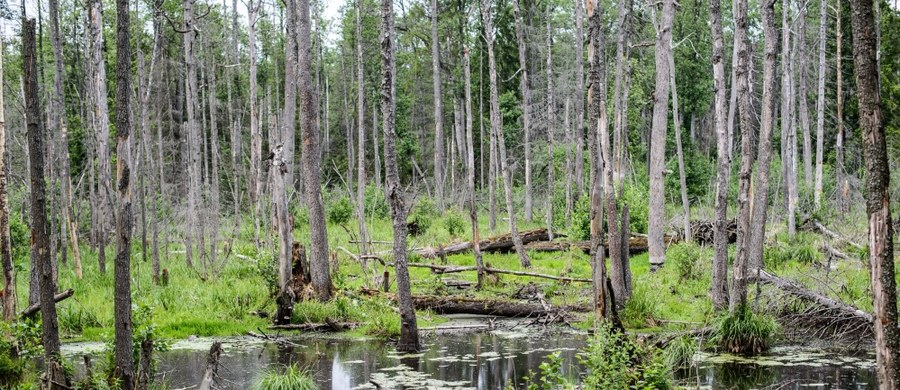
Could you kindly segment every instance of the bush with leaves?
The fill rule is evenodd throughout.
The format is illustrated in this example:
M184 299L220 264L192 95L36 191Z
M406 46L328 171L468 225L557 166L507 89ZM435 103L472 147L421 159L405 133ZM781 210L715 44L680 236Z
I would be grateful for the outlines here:
M367 217L373 217L377 219L387 219L390 215L390 207L387 201L385 194L381 188L373 185L367 185L365 188L365 193L364 206Z
M339 225L344 225L348 223L352 217L354 212L354 208L348 198L343 196L330 203L326 209L327 219L329 223Z
M703 277L705 270L704 264L710 264L712 255L710 250L693 242L680 242L669 247L666 251L666 263L672 266L677 271L680 281L694 280L698 280Z
M583 382L583 389L670 389L669 370L658 348L646 345L626 335L612 329L607 324L600 326L590 342L586 352L582 358L582 363L587 369L588 373Z
M459 212L455 210L450 210L446 215L444 219L443 224L447 231L450 236L454 238L457 238L465 232L466 227L466 223L464 218Z

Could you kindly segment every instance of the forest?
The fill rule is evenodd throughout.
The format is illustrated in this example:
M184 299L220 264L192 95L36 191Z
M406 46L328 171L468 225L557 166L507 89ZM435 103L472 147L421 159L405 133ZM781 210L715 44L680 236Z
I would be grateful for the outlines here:
M900 330L895 267L900 219L900 4L895 0L380 0L26 0L0 3L0 313L0 388L53 390L298 389L900 389Z

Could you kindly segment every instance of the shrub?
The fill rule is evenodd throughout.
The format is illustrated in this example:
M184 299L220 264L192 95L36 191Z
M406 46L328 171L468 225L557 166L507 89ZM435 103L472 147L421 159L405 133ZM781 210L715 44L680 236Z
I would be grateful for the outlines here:
M621 318L624 325L629 328L636 328L651 327L656 325L656 321L658 301L644 285L636 285L631 297L626 304L621 314Z
M312 376L308 369L300 368L295 365L289 365L282 369L272 368L265 370L257 379L252 388L256 390L314 390L319 388Z
M580 240L590 240L590 205L588 196L581 196L574 205L574 209L572 215L572 224L569 230L569 234L573 239Z
M631 183L625 185L622 197L619 198L619 210L626 203L629 207L629 222L631 231L637 233L647 233L649 213L648 202L648 189L644 183Z
M328 222L334 224L343 225L349 222L353 214L354 210L353 206L347 197L340 197L329 205L326 212Z
M693 242L682 242L670 246L666 252L666 263L672 267L677 273L681 281L692 280L698 280L702 278L704 269L703 264L707 263L711 256L710 252Z
M778 241L773 245L768 246L764 248L764 264L770 268L777 268L789 262L794 261L804 264L812 264L820 261L821 255L814 242L814 239L807 235L799 234L794 237L796 238L783 241Z
M455 238L459 236L464 233L466 225L463 216L459 212L455 211L449 211L443 222L444 226L451 237Z
M381 189L373 185L368 185L365 189L364 207L367 215L372 216L378 219L385 219L389 217L390 213L390 208L384 193Z
M729 352L745 354L757 354L767 351L780 329L774 318L763 314L754 313L747 304L742 304L732 312L726 313L717 318L714 325L713 335L711 340Z
M547 356L545 361L540 364L537 373L529 372L523 379L528 383L527 390L553 390L567 388L574 388L567 380L564 374L562 366L563 360L559 351L557 351Z
M433 201L428 198L423 198L416 203L408 219L408 225L410 226L409 233L410 234L415 236L423 234L431 227L432 222L439 214Z
M642 344L626 335L611 329L607 326L601 326L589 344L585 356L580 359L589 372L583 381L585 389L667 389L671 387L668 376L669 371L658 349Z
M12 359L10 348L0 348L0 388L16 388L15 386L21 382L25 374L25 364L23 360L19 359Z

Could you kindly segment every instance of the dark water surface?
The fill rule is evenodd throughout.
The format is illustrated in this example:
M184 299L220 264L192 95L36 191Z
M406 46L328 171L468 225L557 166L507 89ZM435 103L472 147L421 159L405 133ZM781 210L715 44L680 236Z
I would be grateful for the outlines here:
M230 389L248 389L264 369L291 364L307 367L315 376L321 389L376 389L373 380L384 389L503 389L511 385L521 390L528 384L522 378L531 370L536 371L548 354L559 351L562 358L564 375L576 382L584 370L579 364L578 354L585 344L587 336L567 331L520 327L511 330L471 333L423 334L425 352L413 355L398 355L392 344L376 340L340 338L321 336L298 337L291 339L294 345L278 345L249 338L223 339L224 349L219 371L221 388ZM736 356L701 353L695 356L695 367L675 373L677 383L688 388L721 389L875 389L874 357L836 355L814 350L785 347L774 349L770 355L750 360ZM161 354L158 379L166 381L175 389L190 388L198 383L205 369L207 351L212 340L197 339L175 343L170 351ZM85 352L84 345L67 345L63 353L77 355Z

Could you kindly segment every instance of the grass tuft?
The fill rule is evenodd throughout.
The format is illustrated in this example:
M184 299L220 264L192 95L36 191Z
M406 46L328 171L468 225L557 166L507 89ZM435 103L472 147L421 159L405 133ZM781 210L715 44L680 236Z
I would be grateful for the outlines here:
M312 376L308 369L300 368L295 365L289 365L281 369L275 368L271 368L264 371L257 379L252 388L255 390L317 390L318 386Z
M747 305L741 305L735 311L724 314L716 319L714 326L712 341L728 351L734 353L753 355L762 353L768 350L780 330L778 323L770 316L753 312Z

